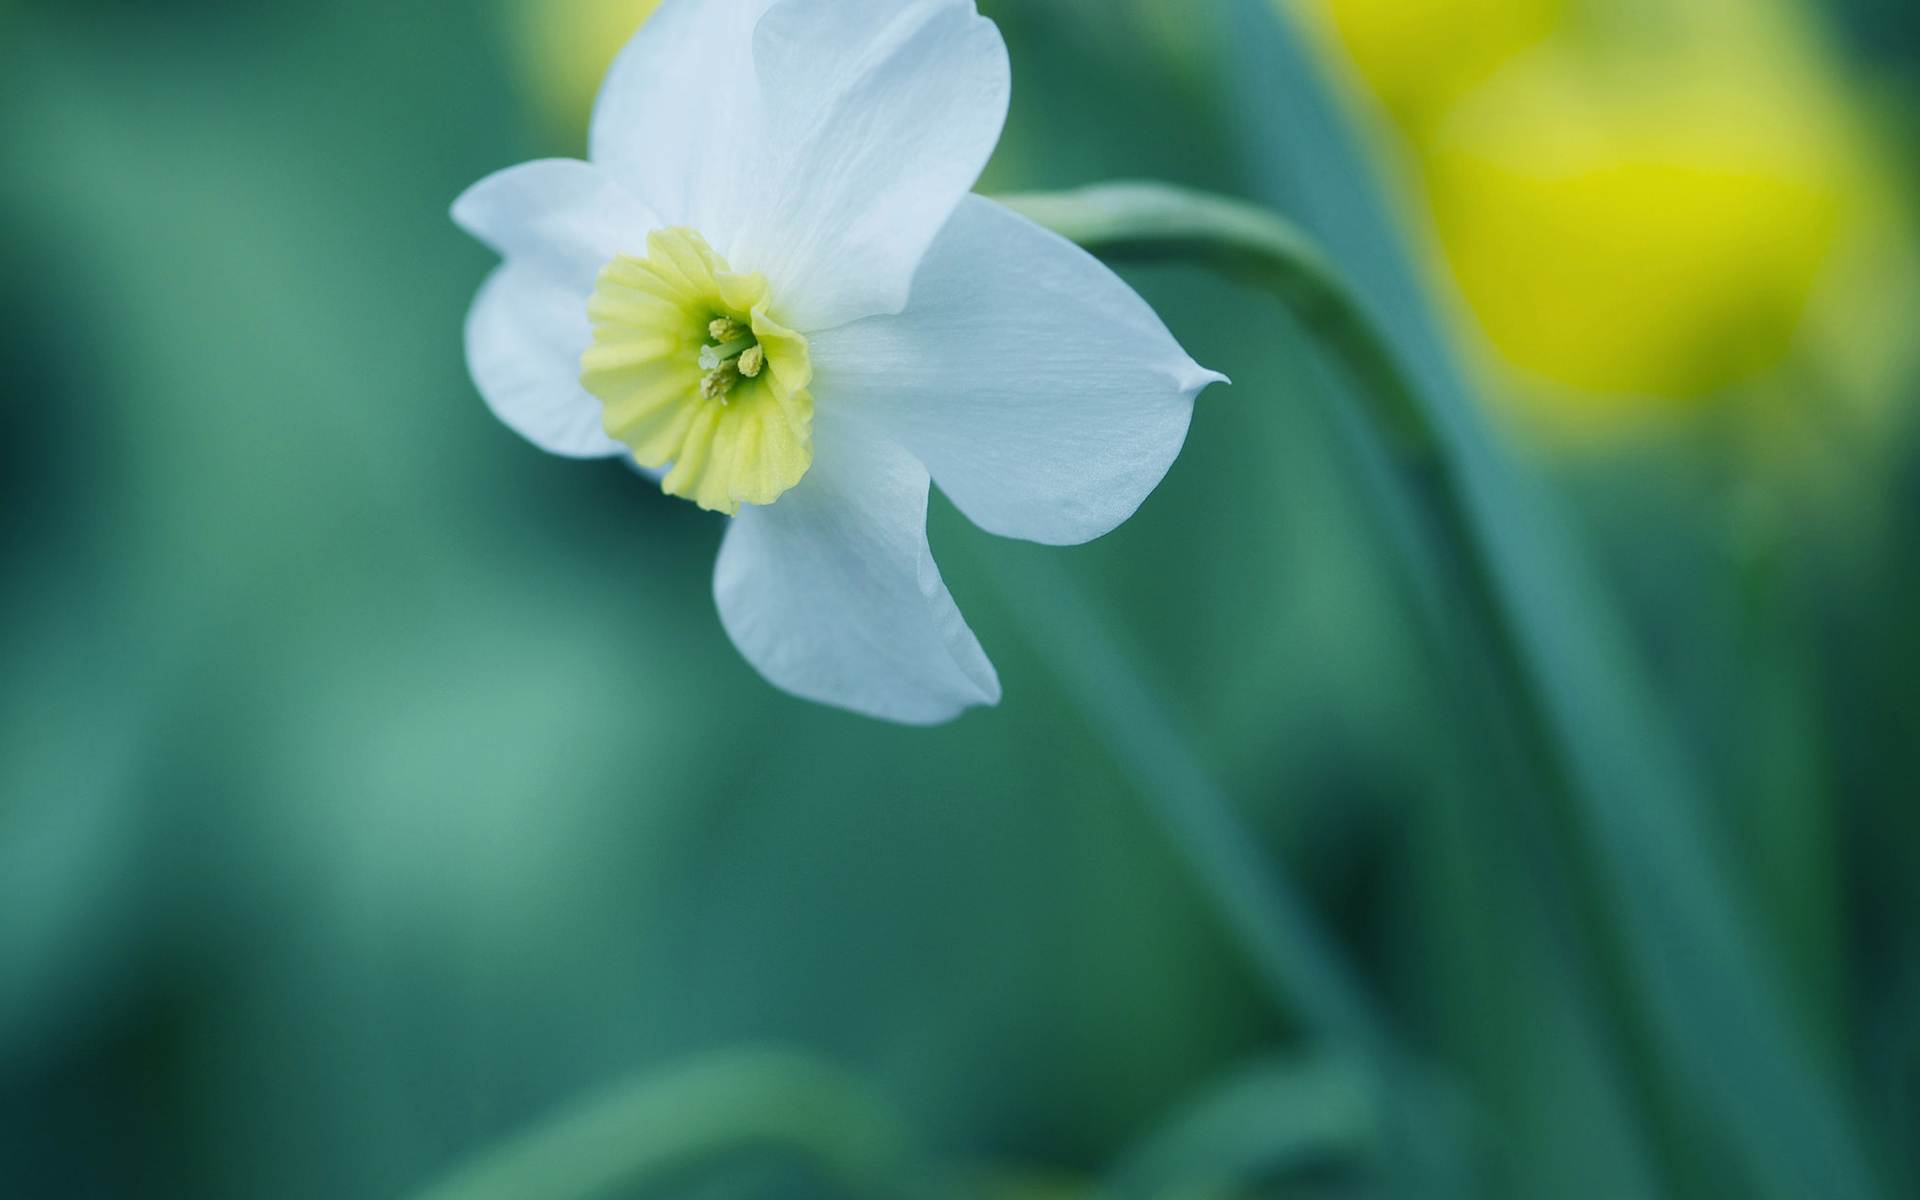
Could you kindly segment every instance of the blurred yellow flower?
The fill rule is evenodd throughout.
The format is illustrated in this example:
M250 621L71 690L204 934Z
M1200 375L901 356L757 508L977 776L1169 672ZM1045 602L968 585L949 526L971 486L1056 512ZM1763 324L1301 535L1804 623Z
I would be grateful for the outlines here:
M1550 50L1517 61L1450 111L1428 149L1426 170L1438 233L1462 290L1495 346L1514 364L1581 389L1673 399L1704 396L1773 364L1785 354L1854 185L1835 136L1805 109L1722 64L1694 64L1665 77L1597 78Z
M1516 54L1546 38L1564 9L1564 0L1334 0L1328 14L1359 71L1399 123L1415 129L1425 126L1451 103Z
M1307 15L1334 39L1407 137L1445 263L1488 346L1512 368L1509 391L1534 423L1581 434L1684 408L1757 378L1787 358L1849 404L1886 397L1903 367L1910 339L1887 313L1913 311L1915 252L1890 184L1817 40L1763 3L1663 0L1624 14L1579 0L1325 0Z

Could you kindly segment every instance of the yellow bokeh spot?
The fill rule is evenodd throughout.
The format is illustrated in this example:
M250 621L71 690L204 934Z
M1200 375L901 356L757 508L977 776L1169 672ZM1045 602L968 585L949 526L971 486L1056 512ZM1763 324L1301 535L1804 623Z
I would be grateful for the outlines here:
M1831 134L1800 107L1737 72L1694 62L1673 79L1599 80L1549 53L1521 60L1449 115L1425 161L1437 232L1462 290L1495 347L1514 364L1576 388L1646 398L1686 399L1709 394L1768 367L1785 355L1840 224L1849 186Z
M1783 378L1820 379L1856 411L1878 406L1913 358L1885 309L1916 294L1916 252L1889 175L1849 105L1846 87L1796 7L1778 0L1645 0L1627 12L1600 0L1273 0L1300 13L1400 128L1409 198L1429 204L1435 264L1449 275L1473 327L1467 341L1493 351L1500 389L1542 431L1583 436L1648 427L1643 418L1698 409L1706 397L1754 394Z
M603 269L588 307L595 339L582 358L582 385L602 402L606 432L630 447L637 462L651 469L671 465L662 488L711 510L735 514L740 504L767 505L800 481L811 465L812 375L807 340L771 317L769 287L761 274L739 275L692 229L672 228L650 234L646 258L620 254Z
M572 134L585 130L600 85L615 56L655 9L661 0L519 0L517 26L513 39L532 93L555 126Z
M1517 54L1547 37L1560 17L1566 0L1330 0L1326 12L1360 73L1398 122L1410 128L1422 127L1439 115L1446 107Z

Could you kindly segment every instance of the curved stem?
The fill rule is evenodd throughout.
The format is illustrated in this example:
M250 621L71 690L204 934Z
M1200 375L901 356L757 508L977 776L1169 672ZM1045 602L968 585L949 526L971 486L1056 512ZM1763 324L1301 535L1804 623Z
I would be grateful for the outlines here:
M1218 789L1066 572L1037 557L1018 572L1037 594L1010 598L1010 607L1088 722L1132 780L1174 846L1183 855L1270 996L1314 1037L1342 1049L1365 1066L1369 1096L1382 1124L1389 1173L1407 1193L1435 1197L1467 1194L1466 1169L1422 1067L1406 1051L1334 940L1326 933L1282 866L1264 852L1225 794ZM1290 222L1254 205L1161 184L1118 182L1067 193L1001 196L999 202L1110 260L1193 261L1280 298L1361 383L1378 428L1385 431L1404 460L1437 466L1436 439L1405 373L1332 262ZM992 573L1005 592L1007 573Z
M1323 933L1282 869L1261 852L1224 795L1213 784L1063 571L1038 559L1020 572L1045 594L1011 606L1025 624L1045 621L1046 630L1030 629L1031 640L1148 800L1175 845L1184 853L1272 996L1313 1032L1374 1060L1391 1053L1392 1037L1333 941ZM1404 454L1431 462L1436 442L1404 374L1335 266L1302 231L1280 216L1255 205L1163 184L1107 183L1070 192L1000 196L998 201L1107 259L1193 261L1279 297L1363 384L1377 420Z
M1564 789L1555 748L1521 664L1443 445L1445 440L1399 359L1340 269L1304 231L1274 212L1253 204L1158 183L1101 184L1072 192L1002 196L999 201L1111 261L1196 263L1277 297L1358 388L1368 412L1335 405L1332 416L1364 493L1404 569L1408 598L1429 634L1438 669L1470 700L1503 802L1502 818L1514 822L1541 860L1533 865L1535 887L1548 921L1563 935L1568 971L1593 983L1606 1000L1596 1017L1598 1029L1649 1111L1662 1112L1668 1104L1646 1027L1632 1017L1637 1004L1618 940L1610 931L1593 865L1571 848L1578 839L1566 805L1548 799ZM1656 1120L1648 1134L1671 1166L1682 1157L1666 1144L1667 1122Z
M995 197L1001 203L1109 260L1174 260L1200 263L1231 279L1277 296L1323 345L1335 351L1361 383L1375 410L1375 418L1402 449L1423 456L1433 454L1436 438L1391 348L1380 336L1336 265L1295 225L1267 209L1236 200L1159 183L1133 182L1096 185L1066 193L1029 193Z

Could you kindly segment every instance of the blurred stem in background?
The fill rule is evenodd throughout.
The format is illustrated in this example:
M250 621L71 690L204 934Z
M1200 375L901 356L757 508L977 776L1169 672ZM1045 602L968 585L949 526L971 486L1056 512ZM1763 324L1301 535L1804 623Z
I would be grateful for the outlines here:
M1235 1195L1287 1171L1339 1165L1362 1169L1377 1161L1381 1142L1379 1088L1351 1059L1337 1055L1275 1056L1250 1063L1215 1081L1098 1177L1084 1178L936 1162L909 1137L899 1112L865 1080L800 1049L770 1045L734 1047L651 1068L486 1151L413 1196L412 1200L593 1200L698 1184L750 1163L787 1160L843 1196L869 1200L1013 1200L1017 1196L1125 1200Z
M1366 1104L1384 1142L1385 1170L1400 1194L1437 1197L1475 1195L1465 1148L1426 1067L1416 1062L1285 870L1260 846L1109 633L1108 624L1061 567L1041 555L1003 553L992 577L1036 651L1047 661L1083 717L1125 772L1239 945L1274 1003L1327 1051L1359 1064ZM1071 205L1067 197L1046 197L1038 207Z

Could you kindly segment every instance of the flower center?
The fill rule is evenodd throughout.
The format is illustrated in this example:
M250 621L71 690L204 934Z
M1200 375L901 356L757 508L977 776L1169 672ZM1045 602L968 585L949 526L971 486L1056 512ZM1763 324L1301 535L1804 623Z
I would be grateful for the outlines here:
M702 349L698 359L700 367L707 372L701 381L702 397L725 403L734 386L743 378L758 378L765 365L765 352L750 328L728 317L717 317L709 324L709 335L713 343Z
M602 269L588 307L595 339L582 358L581 384L603 404L603 422L609 435L627 444L640 464L654 469L671 464L662 488L711 510L735 513L741 503L766 505L799 482L811 465L811 370L807 340L769 316L770 292L762 274L739 275L692 229L670 227L650 234L645 259L621 253Z

